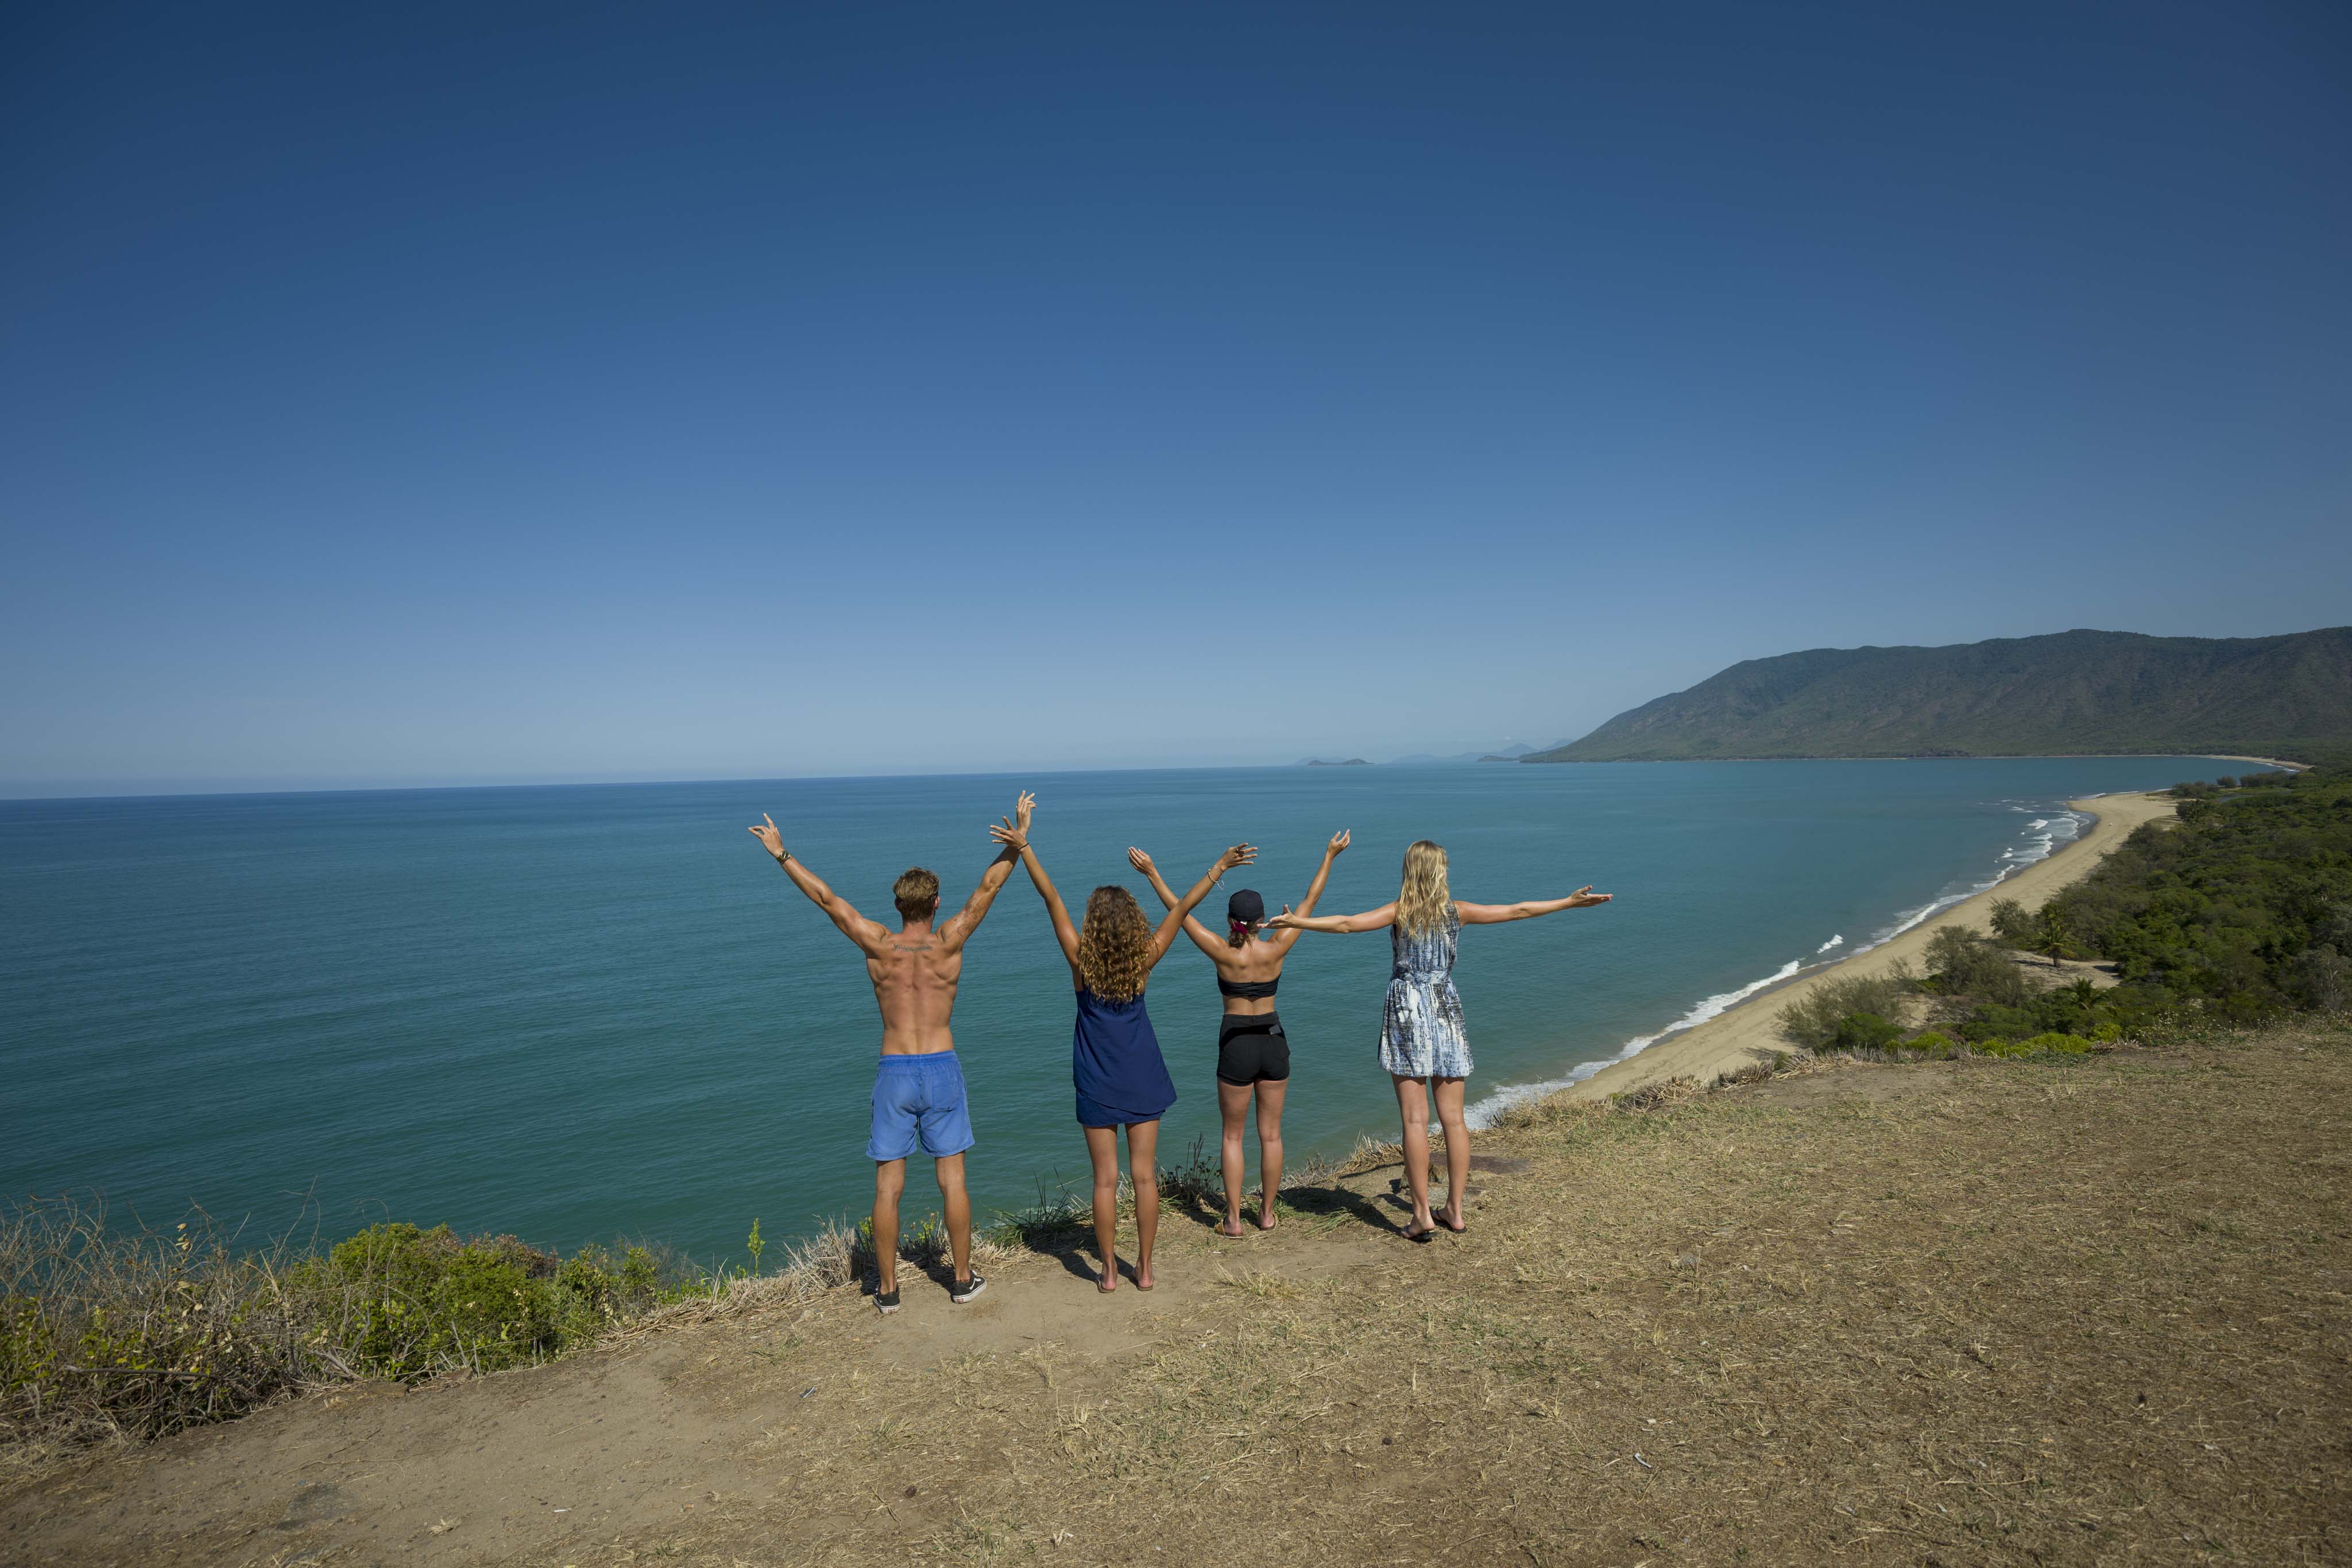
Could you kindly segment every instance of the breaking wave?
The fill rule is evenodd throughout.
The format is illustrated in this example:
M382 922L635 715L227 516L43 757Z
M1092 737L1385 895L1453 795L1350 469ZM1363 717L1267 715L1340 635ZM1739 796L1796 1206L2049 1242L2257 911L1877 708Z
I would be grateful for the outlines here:
M1563 1077L1499 1088L1466 1109L1465 1119L1474 1129L1491 1125L1496 1115L1512 1105L1539 1099L1581 1082L1667 1038L1705 1023L1763 991L1819 965L1822 957L1845 943L1839 933L1815 949L1813 963L1793 958L1770 974L1735 989L1703 998L1681 1017L1654 1032L1633 1038L1611 1057L1580 1062ZM2015 873L2043 859L2079 836L2091 819L2085 813L2060 810L2034 816L2023 826L2019 841L2001 852L1989 878L1953 884L1927 904L1898 915L1893 922L1842 956L1848 958L1879 946L1947 909L1993 887ZM2011 803L2010 810L2030 815L2041 808Z

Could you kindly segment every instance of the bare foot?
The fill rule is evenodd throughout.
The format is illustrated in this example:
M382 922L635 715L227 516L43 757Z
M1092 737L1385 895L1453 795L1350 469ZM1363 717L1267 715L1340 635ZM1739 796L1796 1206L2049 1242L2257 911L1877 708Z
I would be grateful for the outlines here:
M1238 1216L1234 1215L1229 1217L1216 1227L1218 1233L1229 1238L1239 1239L1246 1235Z
M1436 1218L1448 1230L1457 1233L1466 1230L1466 1220L1458 1208L1450 1205L1436 1212Z
M1099 1273L1097 1281L1097 1291L1101 1293L1110 1293L1116 1291L1118 1285L1118 1275L1117 1263L1115 1259Z
M1277 1220L1275 1208L1271 1205L1262 1204L1260 1207L1257 1228L1260 1231L1269 1231L1276 1228Z
M1149 1291L1154 1288L1153 1271L1148 1263L1139 1264L1135 1278L1136 1286L1139 1291Z

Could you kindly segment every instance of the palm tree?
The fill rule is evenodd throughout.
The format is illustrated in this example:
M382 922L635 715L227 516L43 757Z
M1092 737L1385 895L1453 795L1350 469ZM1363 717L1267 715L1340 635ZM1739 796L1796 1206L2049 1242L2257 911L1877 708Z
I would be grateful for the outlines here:
M2053 967L2058 966L2071 946L2069 924L2062 908L2053 901L2043 905L2034 920L2029 950L2048 957Z

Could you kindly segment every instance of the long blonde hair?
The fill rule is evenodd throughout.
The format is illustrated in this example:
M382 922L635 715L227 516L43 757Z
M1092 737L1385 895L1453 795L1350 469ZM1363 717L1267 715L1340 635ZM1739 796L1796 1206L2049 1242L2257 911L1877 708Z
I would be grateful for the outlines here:
M1451 910L1446 851L1434 841L1421 839L1409 845L1403 859L1402 887L1396 902L1396 925L1409 936L1421 936L1444 926Z
M1078 941L1078 967L1087 989L1105 1000L1123 1003L1142 994L1149 976L1153 932L1134 895L1122 885L1108 884L1095 888L1088 899Z

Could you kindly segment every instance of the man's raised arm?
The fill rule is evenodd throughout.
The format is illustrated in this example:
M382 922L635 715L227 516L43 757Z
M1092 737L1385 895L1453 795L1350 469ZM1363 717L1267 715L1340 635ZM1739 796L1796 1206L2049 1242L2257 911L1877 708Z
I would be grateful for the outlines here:
M961 946L978 927L1020 858L1020 849L1007 842L986 871L964 906L941 927L940 934L945 946L950 952ZM1004 820L1013 831L1025 839L1034 809L1034 796L1024 790L1016 801L1016 818Z
M877 923L864 916L784 848L772 818L763 812L764 826L753 825L749 830L762 844L800 890L820 907L832 921L863 950L873 953L887 945L888 933Z

